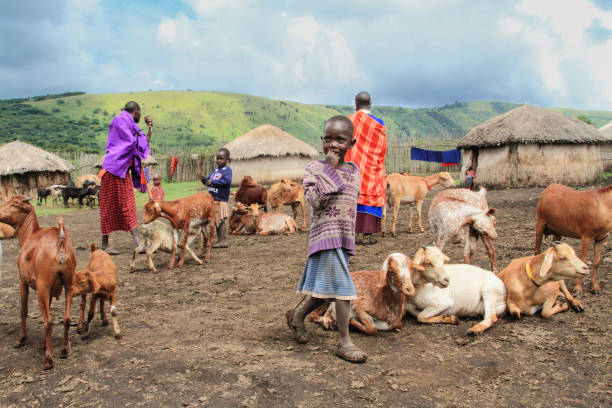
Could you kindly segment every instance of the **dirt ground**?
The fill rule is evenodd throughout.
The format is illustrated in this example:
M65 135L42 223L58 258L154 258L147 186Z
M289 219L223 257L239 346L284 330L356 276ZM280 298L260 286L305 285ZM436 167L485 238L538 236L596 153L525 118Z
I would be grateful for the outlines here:
M309 323L313 339L306 345L295 344L285 323L284 312L300 300L295 290L306 259L307 232L291 236L231 237L231 249L214 251L211 262L201 267L189 258L182 269L167 270L168 254L158 254L154 257L159 273L147 271L145 258L140 258L136 273L128 273L132 246L127 233L115 233L110 239L126 252L114 258L118 269L120 323L124 337L115 341L111 327L102 327L99 315L93 320L93 335L83 342L72 327L70 357L59 360L63 298L53 303L55 368L47 373L42 368L43 352L37 348L43 326L35 296L30 296L29 336L25 348L13 349L19 326L19 299L16 240L3 241L5 254L0 294L0 406L215 406L309 407L328 406L462 407L469 406L550 407L591 407L612 405L611 345L612 309L610 271L612 252L605 246L600 277L602 292L597 296L586 293L580 299L586 310L581 315L569 310L546 321L538 315L517 320L504 316L484 335L474 338L464 334L476 321L462 320L459 325L419 325L414 318L406 318L400 332L383 332L371 337L354 331L352 339L370 355L365 365L352 365L335 357L336 332L327 332ZM489 204L497 208L499 237L494 243L500 270L514 258L533 253L536 202L541 189L514 189L489 192ZM400 251L412 256L419 246L434 242L426 218L429 200L424 207L426 233L408 234L406 206L400 212L399 237L380 238L378 244L359 248L350 269L379 269L388 253ZM100 242L98 210L88 210L65 216L65 224L72 235L80 269L88 260L88 242ZM489 265L483 247L479 242L474 263L488 269ZM453 262L461 262L462 247L452 245L446 250ZM78 319L78 300L72 307L73 324ZM41 224L55 225L55 217L41 218ZM578 250L578 240L563 239Z

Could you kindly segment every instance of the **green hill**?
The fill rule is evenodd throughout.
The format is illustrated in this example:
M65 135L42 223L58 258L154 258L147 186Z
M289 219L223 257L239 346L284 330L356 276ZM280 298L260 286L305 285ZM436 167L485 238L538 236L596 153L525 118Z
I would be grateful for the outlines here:
M349 114L353 109L349 106L323 105L311 105L234 93L178 91L161 91L87 95L80 93L71 93L26 99L0 100L0 142L4 143L18 138L50 150L81 150L98 152L103 150L110 121L128 100L135 100L140 103L144 115L150 115L154 118L155 128L152 144L163 147L188 149L214 146L229 141L262 124L270 123L313 145L318 145L322 125L327 118L337 114ZM443 132L457 138L485 120L518 106L512 103L492 101L478 101L457 103L439 108L425 109L415 109L385 106L374 106L373 113L385 121L391 142L420 140L424 142L439 135ZM598 127L612 120L612 112L555 109L574 116L581 114L586 116Z

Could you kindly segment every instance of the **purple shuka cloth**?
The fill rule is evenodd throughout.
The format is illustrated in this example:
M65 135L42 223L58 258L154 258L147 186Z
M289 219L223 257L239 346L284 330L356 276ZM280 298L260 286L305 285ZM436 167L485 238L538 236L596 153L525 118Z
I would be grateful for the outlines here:
M134 121L130 113L123 110L120 114L114 117L109 126L109 132L106 150L106 154L103 164L103 168L110 173L121 178L125 178L129 169L133 158L134 162L133 170L131 171L133 186L142 192L146 192L146 185L142 185L140 179L142 166L140 162L149 156L149 147L146 136Z

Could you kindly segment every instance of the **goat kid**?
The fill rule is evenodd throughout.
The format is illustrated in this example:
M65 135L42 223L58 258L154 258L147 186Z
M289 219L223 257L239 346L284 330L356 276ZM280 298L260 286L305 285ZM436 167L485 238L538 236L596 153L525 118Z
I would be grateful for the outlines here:
M26 344L27 334L26 322L28 314L28 297L30 288L36 290L39 304L44 323L43 333L40 344L41 349L45 349L44 368L50 369L54 366L53 356L52 333L53 322L51 316L50 309L53 296L58 300L63 288L65 293L64 334L60 358L66 358L69 353L69 333L71 314L73 276L76 265L76 259L70 237L65 230L62 218L58 217L58 227L40 228L34 208L24 196L15 196L0 207L0 221L10 225L15 228L21 247L18 256L17 262L20 278L21 316L21 326L15 347L20 347Z
M413 276L416 292L415 296L407 300L407 311L421 323L437 323L458 324L458 317L471 317L484 316L483 320L469 329L467 333L476 334L481 334L497 321L497 316L503 314L506 309L506 289L503 282L491 272L472 265L464 264L444 265L450 259L435 247L424 247L418 251L413 260ZM437 284L439 273L434 270L437 268L444 269L448 282L447 286ZM433 268L434 272L428 272Z
M199 264L204 263L193 252L189 245L198 235L206 236L208 243L208 251L204 260L208 262L211 256L213 243L215 238L215 214L216 208L212 196L207 192L200 192L190 196L173 201L162 201L150 200L145 204L144 215L144 223L147 224L160 217L168 218L174 230L183 232L182 248L178 266L183 267L185 255L186 249ZM172 269L175 263L177 242L174 240L172 248L172 254L169 268ZM205 243L203 242L200 256L204 256ZM202 228L210 228L209 233L202 234Z
M255 222L249 208L237 201L233 207L231 216L230 216L228 224L230 232L235 235L250 234L255 234L257 231L255 226Z
M396 228L396 224L399 208L401 203L410 204L409 232L412 233L413 215L413 205L416 209L418 218L418 225L420 232L425 232L422 223L422 205L426 195L433 187L439 185L444 188L450 188L455 187L455 182L449 172L441 172L428 176L424 177L404 175L397 173L393 173L388 176L386 180L387 184L386 201L389 208L393 207L392 235L397 237ZM382 233L384 237L386 230L386 216L387 208L383 205Z
M387 257L380 271L359 271L351 274L357 293L357 299L350 301L349 325L369 335L374 335L379 330L399 330L402 326L402 320L406 311L406 299L414 295L415 289L410 278L412 262L408 256L400 253L393 253ZM322 325L326 329L336 328L336 319L335 302L327 302L307 316L309 320Z
M95 244L91 243L91 252L88 263L85 269L77 271L74 275L72 288L74 296L81 296L80 313L79 322L77 328L77 333L81 333L81 338L86 339L90 334L90 323L94 316L95 312L96 303L99 299L100 307L100 313L103 325L106 326L109 324L105 311L105 301L109 301L114 333L115 338L120 339L121 333L117 318L118 313L116 305L117 299L117 291L116 268L110 256L105 251L97 250ZM89 311L87 321L83 330L84 316L86 306L87 294L91 294Z
M522 314L533 315L540 310L542 317L549 318L555 314L566 311L569 307L567 303L561 304L555 304L558 296L564 296L575 311L582 312L584 307L569 292L563 279L572 278L581 278L588 275L588 267L576 254L572 247L565 243L553 242L551 247L539 255L514 259L498 276L503 282L507 289L507 309L515 318L520 318Z
M286 233L289 234L293 234L297 230L301 230L293 218L283 213L273 213L261 214L259 211L259 204L252 204L249 206L256 228L257 234L261 235L282 234Z

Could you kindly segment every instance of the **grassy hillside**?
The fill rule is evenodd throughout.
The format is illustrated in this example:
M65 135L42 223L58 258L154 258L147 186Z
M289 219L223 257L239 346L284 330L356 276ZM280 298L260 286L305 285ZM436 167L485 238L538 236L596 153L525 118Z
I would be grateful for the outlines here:
M0 143L18 138L50 150L71 150L102 151L106 140L108 123L128 100L135 100L141 103L143 114L153 116L156 125L153 144L186 149L212 147L231 140L260 125L270 123L311 144L318 145L322 125L327 118L337 114L349 114L353 109L349 106L323 105L309 105L242 94L215 92L163 91L89 95L82 94L40 97L27 100L10 100L0 101ZM427 109L415 109L396 107L376 106L372 112L386 121L391 141L413 139L425 140L443 132L451 133L459 137L483 121L518 106L512 103L489 101L457 103L439 108ZM598 127L612 120L612 112L582 111L571 109L556 109L574 116L580 114L587 116Z

